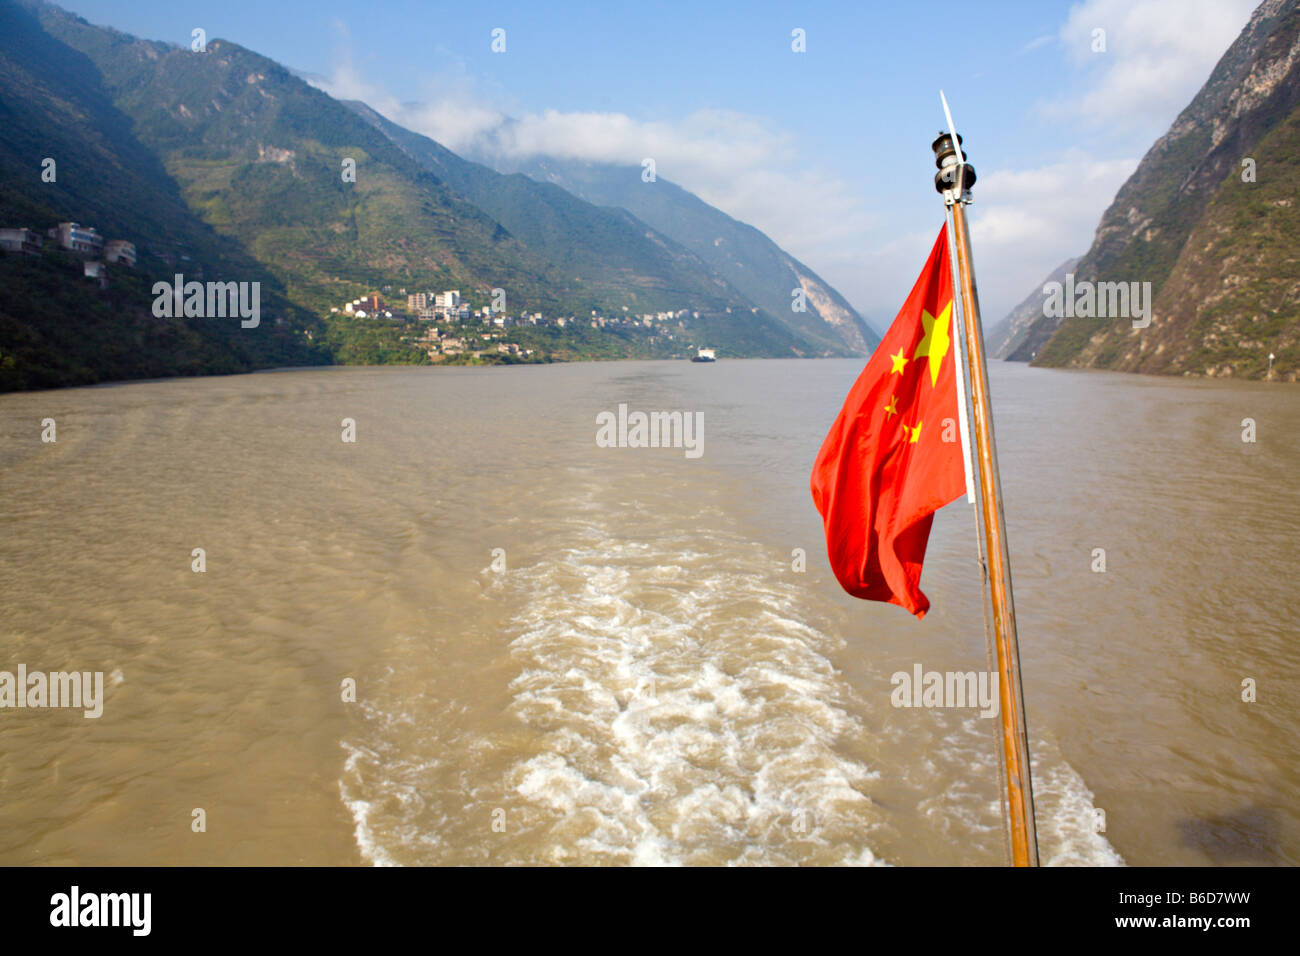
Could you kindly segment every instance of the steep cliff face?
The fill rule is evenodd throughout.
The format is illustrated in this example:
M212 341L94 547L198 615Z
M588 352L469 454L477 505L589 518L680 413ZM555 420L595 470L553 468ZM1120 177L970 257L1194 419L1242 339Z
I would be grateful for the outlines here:
M1155 300L1148 326L1136 329L1131 315L1087 319L1040 316L1007 357L1047 366L1093 367L1176 374L1261 376L1267 367L1270 350L1276 355L1274 376L1294 377L1300 369L1300 355L1294 349L1300 309L1295 278L1295 207L1289 202L1300 164L1293 142L1300 99L1300 4L1295 0L1266 0L1219 62L1205 86L1140 163L1102 219L1091 247L1074 270L1076 282L1149 282Z
M1231 174L1212 195L1155 300L1152 325L1144 330L1108 328L1085 343L1070 364L1139 372L1258 378L1268 373L1270 353L1274 354L1273 377L1295 381L1300 370L1300 220L1297 216L1296 176L1300 166L1292 157L1300 156L1300 113L1287 118L1256 146L1258 182L1250 184Z
M859 315L830 287L797 260L787 255L785 259L788 267L797 279L800 288L804 291L807 303L816 314L839 335L849 348L859 353L868 354L878 343Z

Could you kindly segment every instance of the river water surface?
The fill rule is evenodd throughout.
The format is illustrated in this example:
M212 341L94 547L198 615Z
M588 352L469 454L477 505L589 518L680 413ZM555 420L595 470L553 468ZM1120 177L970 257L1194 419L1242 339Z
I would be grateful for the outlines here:
M926 620L842 594L830 573L807 481L813 459L861 360L618 363L484 369L326 369L0 395L0 669L103 671L106 701L99 720L75 710L0 709L0 864L1000 864L1004 859L994 721L970 710L892 706L894 672L984 670L986 655L972 508L961 500L938 513L922 583L934 606ZM1247 864L1300 862L1296 620L1300 617L1300 393L1293 387L1051 371L995 362L992 384L1011 546L1043 862L1059 864ZM618 409L703 412L703 451L598 447L596 415ZM44 418L56 419L57 442L40 441ZM341 441L343 418L356 421L356 443ZM193 549L204 548L206 571L192 571Z

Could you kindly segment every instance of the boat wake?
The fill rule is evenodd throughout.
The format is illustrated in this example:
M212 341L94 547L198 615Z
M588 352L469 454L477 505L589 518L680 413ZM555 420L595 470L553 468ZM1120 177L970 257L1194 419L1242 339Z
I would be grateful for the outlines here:
M569 510L527 535L549 547L501 575L484 569L483 600L503 609L500 625L472 639L496 642L475 670L448 677L445 666L432 670L416 637L403 639L404 654L375 679L379 688L348 751L341 787L363 857L373 864L861 865L911 861L1001 863L1003 851L994 738L988 721L936 711L901 719L884 694L868 699L832 663L846 649L836 619L820 617L816 593L735 525L720 502L704 498L665 521L663 500L585 479ZM1034 747L1042 862L1092 865L1122 863L1096 827L1090 792L1046 739Z
M869 837L881 818L869 795L875 772L844 754L840 742L863 729L846 708L846 689L826 656L835 641L805 622L799 610L803 589L754 574L755 545L697 531L677 536L661 531L653 541L630 542L611 537L597 521L577 522L573 542L552 560L521 572L518 585L533 597L514 619L510 652L521 670L512 683L511 713L536 733L536 753L518 760L507 773L508 783L530 809L523 816L549 861L659 864L786 863L874 863Z

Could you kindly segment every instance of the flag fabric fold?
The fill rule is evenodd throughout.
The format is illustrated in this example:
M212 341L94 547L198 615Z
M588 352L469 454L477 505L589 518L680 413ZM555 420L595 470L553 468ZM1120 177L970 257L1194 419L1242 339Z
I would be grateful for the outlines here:
M922 619L931 604L918 587L934 512L967 491L958 420L958 387L954 351L953 294L946 227L941 229L925 267L896 318L851 389L816 458L810 481L813 500L823 519L829 560L840 586L855 597L897 604Z

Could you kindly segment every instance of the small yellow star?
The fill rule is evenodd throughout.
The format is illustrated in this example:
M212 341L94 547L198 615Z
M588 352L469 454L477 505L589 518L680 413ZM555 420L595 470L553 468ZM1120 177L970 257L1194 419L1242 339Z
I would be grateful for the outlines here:
M891 395L890 403L886 407L887 416L891 417L894 415L898 414L896 401L896 397Z
M891 374L902 372L905 365L908 360L904 357L904 351L900 348L898 354L890 356L893 363Z
M913 427L904 425L905 428L909 428L911 432L911 436L908 443L917 443L921 429L923 423L919 422L915 427Z

